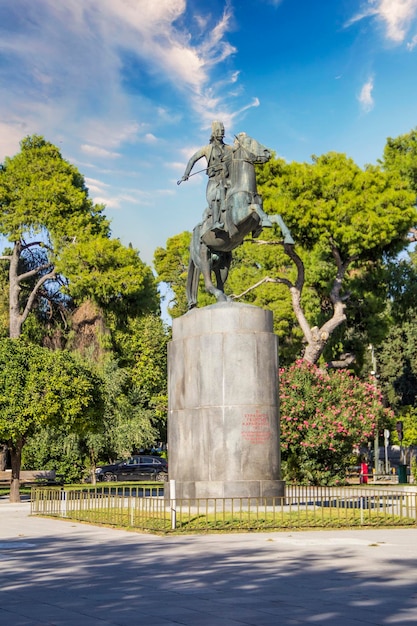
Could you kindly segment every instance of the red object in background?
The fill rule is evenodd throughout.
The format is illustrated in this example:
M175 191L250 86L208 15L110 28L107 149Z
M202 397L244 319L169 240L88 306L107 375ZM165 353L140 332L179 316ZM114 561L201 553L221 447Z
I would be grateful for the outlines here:
M368 464L366 463L361 463L360 468L360 482L364 484L367 484L368 482Z

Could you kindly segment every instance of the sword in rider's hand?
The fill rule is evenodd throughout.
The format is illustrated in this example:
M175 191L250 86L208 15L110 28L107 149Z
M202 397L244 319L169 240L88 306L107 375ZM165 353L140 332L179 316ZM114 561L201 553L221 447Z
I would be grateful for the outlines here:
M217 166L216 165L212 165L196 172L191 173L185 180L186 180L192 176L196 175L203 172L207 172L207 171L212 169ZM182 179L181 179L177 181L177 185L181 185L180 184L185 181Z

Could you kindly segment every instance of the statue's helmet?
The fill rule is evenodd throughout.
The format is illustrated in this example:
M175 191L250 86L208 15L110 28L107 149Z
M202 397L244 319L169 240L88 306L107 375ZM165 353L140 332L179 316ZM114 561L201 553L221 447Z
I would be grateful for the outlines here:
M224 136L224 126L222 122L217 120L213 121L211 126L212 132L212 136L215 137Z

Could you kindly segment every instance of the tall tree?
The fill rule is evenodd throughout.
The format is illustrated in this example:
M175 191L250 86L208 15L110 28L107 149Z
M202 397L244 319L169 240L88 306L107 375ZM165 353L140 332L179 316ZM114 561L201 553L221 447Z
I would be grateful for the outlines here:
M57 148L38 135L22 139L20 152L12 158L6 158L0 169L0 233L12 243L11 253L0 257L9 262L9 286L10 338L20 337L22 326L33 307L40 290L45 284L55 282L60 279L55 270L55 262L62 249L81 235L109 234L109 226L102 213L103 207L94 206L88 195L83 178L75 167L63 159ZM24 286L35 277L35 282L23 302ZM32 266L27 270L21 260L24 256L32 261Z
M136 385L132 377L132 371L128 368L121 368L118 363L113 360L109 360L101 367L101 373L104 383L105 406L103 414L104 430L97 436L90 434L87 441L90 450L92 465L95 465L98 459L109 461L113 461L117 458L125 457L144 448L152 446L160 438L154 411L145 405L141 396L141 387Z
M70 429L83 433L95 428L100 422L104 404L101 392L101 380L88 368L68 352L52 351L14 339L2 339L0 343L0 440L7 443L11 455L12 477L10 496L11 501L20 501L19 484L22 450L28 437L42 426L64 423Z
M151 270L140 260L138 252L130 247L126 248L116 239L111 239L109 223L103 213L104 206L94 205L88 194L83 177L74 166L64 159L57 148L39 136L31 136L21 141L21 151L12 158L6 158L0 169L0 233L10 241L11 247L0 258L9 263L9 318L10 338L20 337L23 325L34 307L42 299L51 301L58 291L67 293L78 303L88 298L120 315L128 308L135 307L143 312L158 311L158 296Z
M118 239L111 239L101 234L72 243L63 250L57 263L57 269L65 278L65 292L69 294L77 306L88 299L93 302L102 310L105 317L120 326L125 324L133 317L159 312L159 298L156 282L151 269L140 258L138 251L130 246L123 246Z
M346 321L346 303L349 297L349 285L359 273L364 276L378 266L382 257L393 257L408 244L406 236L417 219L413 194L408 183L396 172L383 171L380 167L370 166L362 169L343 154L330 153L314 158L312 163L287 163L281 159L273 159L265 165L259 176L259 188L264 198L264 203L269 212L281 213L298 245L294 247L284 244L284 250L297 268L295 280L281 275L278 267L275 275L268 274L267 279L286 285L290 292L294 311L307 343L303 358L312 363L317 362L335 331ZM306 285L317 293L321 306L314 311L304 308L303 291ZM316 264L307 263L312 254ZM271 242L261 241L265 246Z

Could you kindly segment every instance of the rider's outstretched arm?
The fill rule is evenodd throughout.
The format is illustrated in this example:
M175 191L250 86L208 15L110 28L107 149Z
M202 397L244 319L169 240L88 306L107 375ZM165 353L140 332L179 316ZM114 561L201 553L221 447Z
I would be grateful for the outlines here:
M202 158L202 157L206 157L206 161L207 159L207 151L209 147L205 146L199 150L190 158L188 162L183 176L181 180L184 181L188 180L190 174L196 162Z

